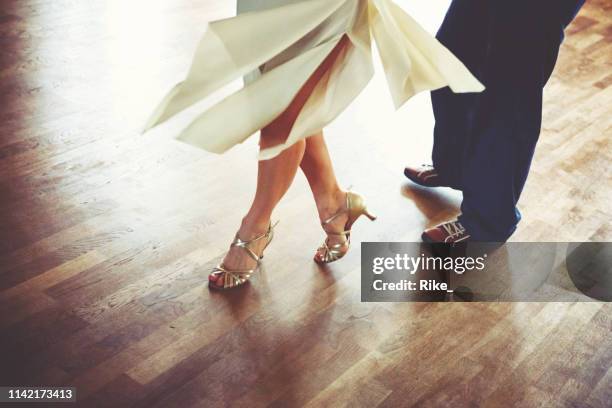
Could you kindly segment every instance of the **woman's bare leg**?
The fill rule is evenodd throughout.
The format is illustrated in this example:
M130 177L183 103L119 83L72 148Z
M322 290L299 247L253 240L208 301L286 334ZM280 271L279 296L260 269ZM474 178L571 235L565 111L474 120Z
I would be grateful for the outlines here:
M337 210L337 202L345 199L345 192L340 187L335 174L329 152L322 132L306 139L305 151L300 166L306 176L315 199L319 213L326 216L330 211Z
M319 215L321 221L325 221L345 207L346 201L346 191L341 189L337 180L333 167L330 155L322 133L309 137L306 141L306 146L302 161L300 165L302 170L306 176L315 199ZM324 228L329 232L342 232L348 219L348 214L344 214L335 219ZM328 243L332 245L345 242L346 240L343 236L331 235L328 238Z
M272 159L259 162L256 194L247 215L243 219L237 235L243 240L250 240L266 231L269 225L272 212L290 186L301 163L306 149L307 141L301 140L279 155ZM283 143L287 138L296 119L316 86L335 62L348 43L348 37L343 37L334 49L304 85L298 93L287 110L261 132L260 147L264 149ZM224 268L231 270L253 269L257 263L246 254L243 249L232 247L226 255L223 261ZM251 248L259 255L265 244L264 239ZM223 281L223 276L210 275L210 280L220 286ZM311 148L311 154L316 154L317 150ZM323 178L326 172L317 172ZM308 161L316 165L314 160ZM329 160L328 154L324 160Z

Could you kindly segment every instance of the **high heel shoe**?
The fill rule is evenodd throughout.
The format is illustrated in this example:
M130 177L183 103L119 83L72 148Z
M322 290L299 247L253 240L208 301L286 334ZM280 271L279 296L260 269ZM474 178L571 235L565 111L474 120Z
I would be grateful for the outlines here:
M239 238L237 233L230 247L237 247L243 249L247 255L257 262L255 268L248 270L231 270L227 268L222 264L212 269L211 275L216 277L223 276L223 285L219 285L211 280L209 280L209 287L213 289L224 290L238 287L246 283L251 277L251 276L261 268L261 261L264 255L258 256L249 246L258 241L265 239L266 243L262 251L262 254L273 239L273 230L276 225L270 224L267 231L250 240L245 241Z
M330 235L344 237L344 242L330 245L327 238L319 248L318 248L314 258L315 262L323 264L327 264L338 260L345 256L350 246L350 241L351 227L358 218L364 215L372 221L378 218L369 212L365 204L363 197L353 192L347 192L346 199L346 208L344 208L321 223L328 236ZM348 219L344 227L344 231L340 232L329 232L324 228L338 217L348 212Z

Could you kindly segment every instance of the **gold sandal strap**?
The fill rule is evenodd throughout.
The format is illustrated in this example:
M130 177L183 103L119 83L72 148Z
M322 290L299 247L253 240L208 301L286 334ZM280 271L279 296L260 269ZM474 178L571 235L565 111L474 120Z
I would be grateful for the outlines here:
M225 269L224 265L218 265L218 266L214 268L211 274L230 273L240 275L251 275L256 272L254 271L257 269L245 270L231 270Z
M255 241L244 241L237 237L236 237L234 241L232 242L231 246L240 248L246 251L247 254L254 260L258 262L260 261L260 256L257 255L249 246L249 244L253 243Z
M325 226L329 224L335 220L335 219L349 211L348 208L345 208L336 213L329 218L321 222L321 226Z
M350 235L351 231L352 230L348 230L339 232L330 232L323 230L325 231L327 235L338 236L346 237L346 236Z
M230 288L238 286L244 284L250 277L250 275L243 276L235 274L230 272L226 272L223 276L223 287L227 289L228 288Z
M341 244L337 244L330 246L325 241L318 251L322 251L323 261L328 262L332 262L342 257L345 252L341 250L344 246L348 244L348 242Z
M335 214L333 215L329 218L321 222L321 225L324 226L332 222L337 218L342 215L349 212L351 208L350 193L349 191L346 195L346 208L342 209Z
M348 235L347 238L344 242L340 242L336 244L334 244L330 247L328 244L328 239L325 240L325 245L331 248L341 248L349 244L350 244L350 238Z
M278 224L278 220L276 223L272 224L268 227L267 231L261 234L250 240L243 240L239 238L238 234L236 234L235 238L231 245L233 247L237 247L242 249L246 251L249 256L254 260L258 262L261 260L262 256L257 255L250 247L250 245L262 239L266 238L269 240L273 232L273 228Z
M243 270L231 271L224 268L223 265L219 265L213 269L212 275L223 275L223 288L226 289L241 285L245 283L251 277L255 270Z

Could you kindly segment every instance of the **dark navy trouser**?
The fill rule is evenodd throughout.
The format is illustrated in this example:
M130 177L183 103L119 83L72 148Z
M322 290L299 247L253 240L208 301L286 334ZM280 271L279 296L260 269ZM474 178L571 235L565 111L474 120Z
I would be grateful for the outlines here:
M584 0L454 0L438 33L438 39L457 56L486 87L482 94L453 94L448 87L431 93L435 118L433 164L440 174L452 187L463 191L462 214L459 219L475 241L505 241L513 234L521 217L516 205L525 184L536 144L541 130L543 89L555 66L565 27L574 19Z

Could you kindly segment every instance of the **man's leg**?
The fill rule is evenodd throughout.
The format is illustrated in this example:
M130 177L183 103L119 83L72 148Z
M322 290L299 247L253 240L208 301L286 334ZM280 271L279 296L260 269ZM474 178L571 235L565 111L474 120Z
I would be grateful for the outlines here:
M467 138L470 131L473 114L473 108L477 94L455 94L447 87L431 93L432 105L435 118L434 137L434 145L432 154L433 166L447 185L457 189L461 189L461 173L463 153ZM437 39L462 61L466 66L477 78L481 79L487 48L487 26L486 21L488 5L488 0L454 0L451 5L437 35Z
M417 184L429 187L447 186L460 189L463 150L471 126L475 94L456 94L446 87L431 93L432 105L435 118L434 143L432 154L433 167L429 165L405 167L405 175ZM437 39L462 61L473 74L479 78L485 60L487 45L486 35L487 27L486 20L488 0L453 0L451 5L437 34Z
M569 23L583 2L576 0L550 0L539 2L527 0L496 0L491 3L491 43L484 80L487 90L479 96L479 106L474 128L470 135L462 179L464 197L460 222L475 241L505 241L511 236L520 220L520 214L516 206L526 181L535 148L541 129L543 89L555 65L564 27Z

